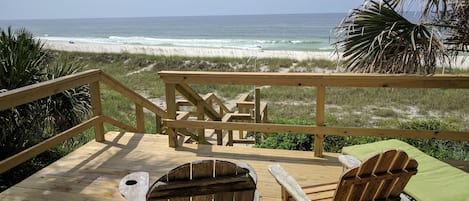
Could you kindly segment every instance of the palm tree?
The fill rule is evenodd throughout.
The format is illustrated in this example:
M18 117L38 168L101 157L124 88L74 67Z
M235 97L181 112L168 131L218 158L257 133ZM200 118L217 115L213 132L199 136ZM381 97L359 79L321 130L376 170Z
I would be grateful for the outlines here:
M448 32L448 36L445 40L445 44L448 45L449 50L456 53L463 51L468 52L469 50L469 0L450 1L448 8L448 12L443 16L437 20L436 25L445 28Z
M89 90L88 86L82 86L77 88L68 90L50 97L35 101L31 103L25 104L6 110L0 111L0 154L0 160L17 153L53 135L80 123L90 112L91 108ZM60 62L55 65L51 65L51 58L49 53L44 49L41 41L34 39L32 34L24 29L12 31L10 27L6 30L0 29L0 93L10 90L67 75L77 72L80 68ZM16 168L0 175L0 192L4 186L11 185L21 180L30 174L53 160L49 155L45 161L37 160L24 165L20 168ZM50 156L61 157L54 153Z
M42 50L42 44L38 41L33 40L32 34L23 29L13 32L10 27L5 31L1 30L0 37L0 92L4 92L13 89L37 83L42 80L43 73L45 66L46 57L46 52ZM35 143L42 138L42 122L37 120L46 118L44 111L44 101L40 100L34 102L16 107L8 110L0 111L0 148L2 151L0 154L0 160L5 158Z
M468 42L467 16L468 0L424 0L420 21L415 24L402 15L406 4L406 0L366 0L361 7L353 10L343 21L339 27L338 36L339 40L336 45L338 51L343 51L346 71L368 73L402 73L433 74L439 61L449 61L450 56L454 56L460 50L467 50ZM445 41L443 36L448 36Z

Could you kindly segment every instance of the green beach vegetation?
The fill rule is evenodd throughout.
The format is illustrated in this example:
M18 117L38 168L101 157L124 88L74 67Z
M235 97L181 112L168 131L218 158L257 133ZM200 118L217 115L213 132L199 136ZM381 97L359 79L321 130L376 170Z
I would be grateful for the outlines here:
M426 128L436 130L468 130L469 112L469 105L465 104L469 96L468 90L423 89L356 88L328 88L326 99L326 125L354 127L409 128ZM247 58L207 58L171 57L125 54L103 54L68 52L54 52L54 57L58 60L64 59L76 62L88 69L98 68L111 75L123 83L161 106L165 106L164 89L163 82L159 79L158 72L164 70L205 71L245 71L249 72L255 69L252 63L247 63ZM315 87L276 87L266 86L261 88L261 100L269 103L269 111L270 120L274 123L313 125L315 105ZM437 140L407 140L406 141L424 150L429 154L443 160L469 160L468 143ZM332 61L311 60L307 61L299 61L288 59L259 59L257 63L257 70L261 65L265 71L277 72L284 68L291 72L322 72L336 68L336 63ZM313 136L280 133L271 135L257 147L305 150L312 150ZM133 114L133 107L131 103L104 88L103 95L105 113L131 125L135 125ZM236 99L239 94L253 91L253 86L219 85L190 85L198 92L202 94L214 92L227 103ZM327 136L325 142L325 151L339 152L343 146L376 141L384 138L375 137L349 137ZM147 131L155 132L154 124L149 117ZM467 74L467 69L448 71L444 73ZM115 128L105 128L111 130Z
M191 71L243 71L248 72L261 69L268 72L329 72L337 67L337 62L324 60L313 60L299 61L291 59L258 59L256 68L247 58L232 58L172 57L130 54L89 53L67 52L44 50L39 43L33 43L36 51L22 52L15 61L30 61L30 70L17 70L15 75L35 79L12 87L0 87L7 90L31 84L79 71L91 69L100 69L132 89L164 108L164 83L159 79L158 72L164 70ZM326 125L360 127L405 128L421 128L451 130L468 130L469 106L466 102L469 97L469 90L417 89L328 88L326 103ZM89 104L86 86L70 91L11 110L1 111L2 136L6 136L10 133L23 133L27 143L20 143L18 138L2 141L2 146L11 146L19 143L25 147L3 148L1 150L14 150L11 154L53 135L88 117ZM315 105L315 87L282 87L264 86L261 90L261 100L269 103L269 118L273 123L313 125ZM91 130L50 150L6 173L1 175L0 182L3 189L23 179L28 175L45 166L83 144L94 138ZM405 140L431 155L443 160L469 160L469 143L441 140ZM102 86L103 113L135 127L134 105L119 94ZM267 148L305 150L313 150L314 137L309 135L276 133L268 135L265 141L255 146ZM216 85L191 85L199 94L214 93L229 105L242 93L252 92L254 86ZM339 152L343 146L378 141L384 138L372 137L351 137L327 136L324 143L325 151ZM150 113L145 119L146 132L155 133L157 128ZM20 77L12 79L13 74L2 73L2 80L22 80ZM455 70L446 69L446 73L461 73L468 74L467 70ZM106 126L106 131L117 130L113 127ZM23 76L17 72L34 73ZM6 69L13 69L20 65L12 65ZM5 130L14 124L15 130ZM74 117L71 119L65 118L60 114ZM69 111L64 114L55 111ZM33 53L38 55L24 56ZM80 113L67 113L72 111Z
M87 85L78 88L67 90L61 93L7 110L0 111L0 161L36 144L56 134L66 130L78 124L89 116L91 109L89 91ZM0 30L0 93L67 75L80 71L80 67L62 62L52 62L53 59L47 50L43 49L43 45L40 41L34 40L31 33L23 29L14 31L9 28L5 30ZM0 175L0 190L20 181L36 171L58 159L89 140L90 133L85 133L69 140L41 154L35 158L12 169Z

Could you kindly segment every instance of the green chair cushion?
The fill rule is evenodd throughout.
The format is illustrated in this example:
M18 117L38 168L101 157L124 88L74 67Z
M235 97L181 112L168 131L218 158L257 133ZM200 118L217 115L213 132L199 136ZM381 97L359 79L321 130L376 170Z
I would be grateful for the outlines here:
M393 139L366 144L344 147L342 151L344 154L351 155L362 161L376 153L391 149L396 149L405 151L409 156L417 160L418 164L418 173L412 177L404 190L405 193L420 201L442 201L446 200L451 201L469 201L469 174L457 168L453 167L426 154L414 147L404 142Z

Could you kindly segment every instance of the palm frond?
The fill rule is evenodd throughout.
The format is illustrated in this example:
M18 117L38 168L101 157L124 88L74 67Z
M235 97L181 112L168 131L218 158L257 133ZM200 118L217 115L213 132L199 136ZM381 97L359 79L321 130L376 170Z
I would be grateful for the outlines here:
M426 15L433 13L442 15L446 15L448 9L448 5L451 0L418 0L417 3L417 7L419 7L425 17ZM415 0L381 0L384 4L388 5L391 8L395 9L399 7L400 8L404 8L405 6L415 2Z
M460 50L461 51L469 52L469 0L452 0L449 4L448 14L445 16L436 20L436 25L443 28L447 32L447 36L444 42L452 52L457 54Z
M381 4L376 1L369 1L369 3L362 7L354 10L343 22L339 27L340 31L338 36L339 40L336 44L338 50L343 52L343 56L345 60L346 69L351 72L374 73L407 73L430 74L434 73L437 58L442 59L447 57L443 44L438 40L439 36L437 31L433 29L428 29L424 24L413 24L397 12L391 7Z
M48 114L52 117L50 123L52 127L56 128L57 132L61 132L82 122L84 118L89 116L91 112L91 106L89 89L89 85L85 85L72 89L68 89L61 93L52 96L48 98ZM52 80L64 76L73 74L80 71L81 67L76 65L70 64L64 61L59 63L54 66L51 66L46 69L46 73L45 80Z

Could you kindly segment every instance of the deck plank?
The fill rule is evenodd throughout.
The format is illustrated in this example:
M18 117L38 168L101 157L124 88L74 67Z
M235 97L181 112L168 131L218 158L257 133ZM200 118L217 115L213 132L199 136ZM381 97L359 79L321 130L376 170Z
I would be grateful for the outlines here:
M124 200L118 191L118 186L120 179L130 172L139 171L146 171L150 173L150 182L154 181L171 169L181 164L191 161L205 159L218 159L236 162L241 161L250 164L256 171L258 178L258 187L262 200L280 200L280 187L267 170L268 165L278 163L296 179L300 185L311 185L328 182L336 181L340 175L342 169L335 153L325 153L324 158L315 158L311 152L263 149L244 147L235 147L189 144L176 148L169 148L167 136L162 135L108 132L104 143L90 142L38 172L25 180L10 188L0 194L0 200L52 200Z

